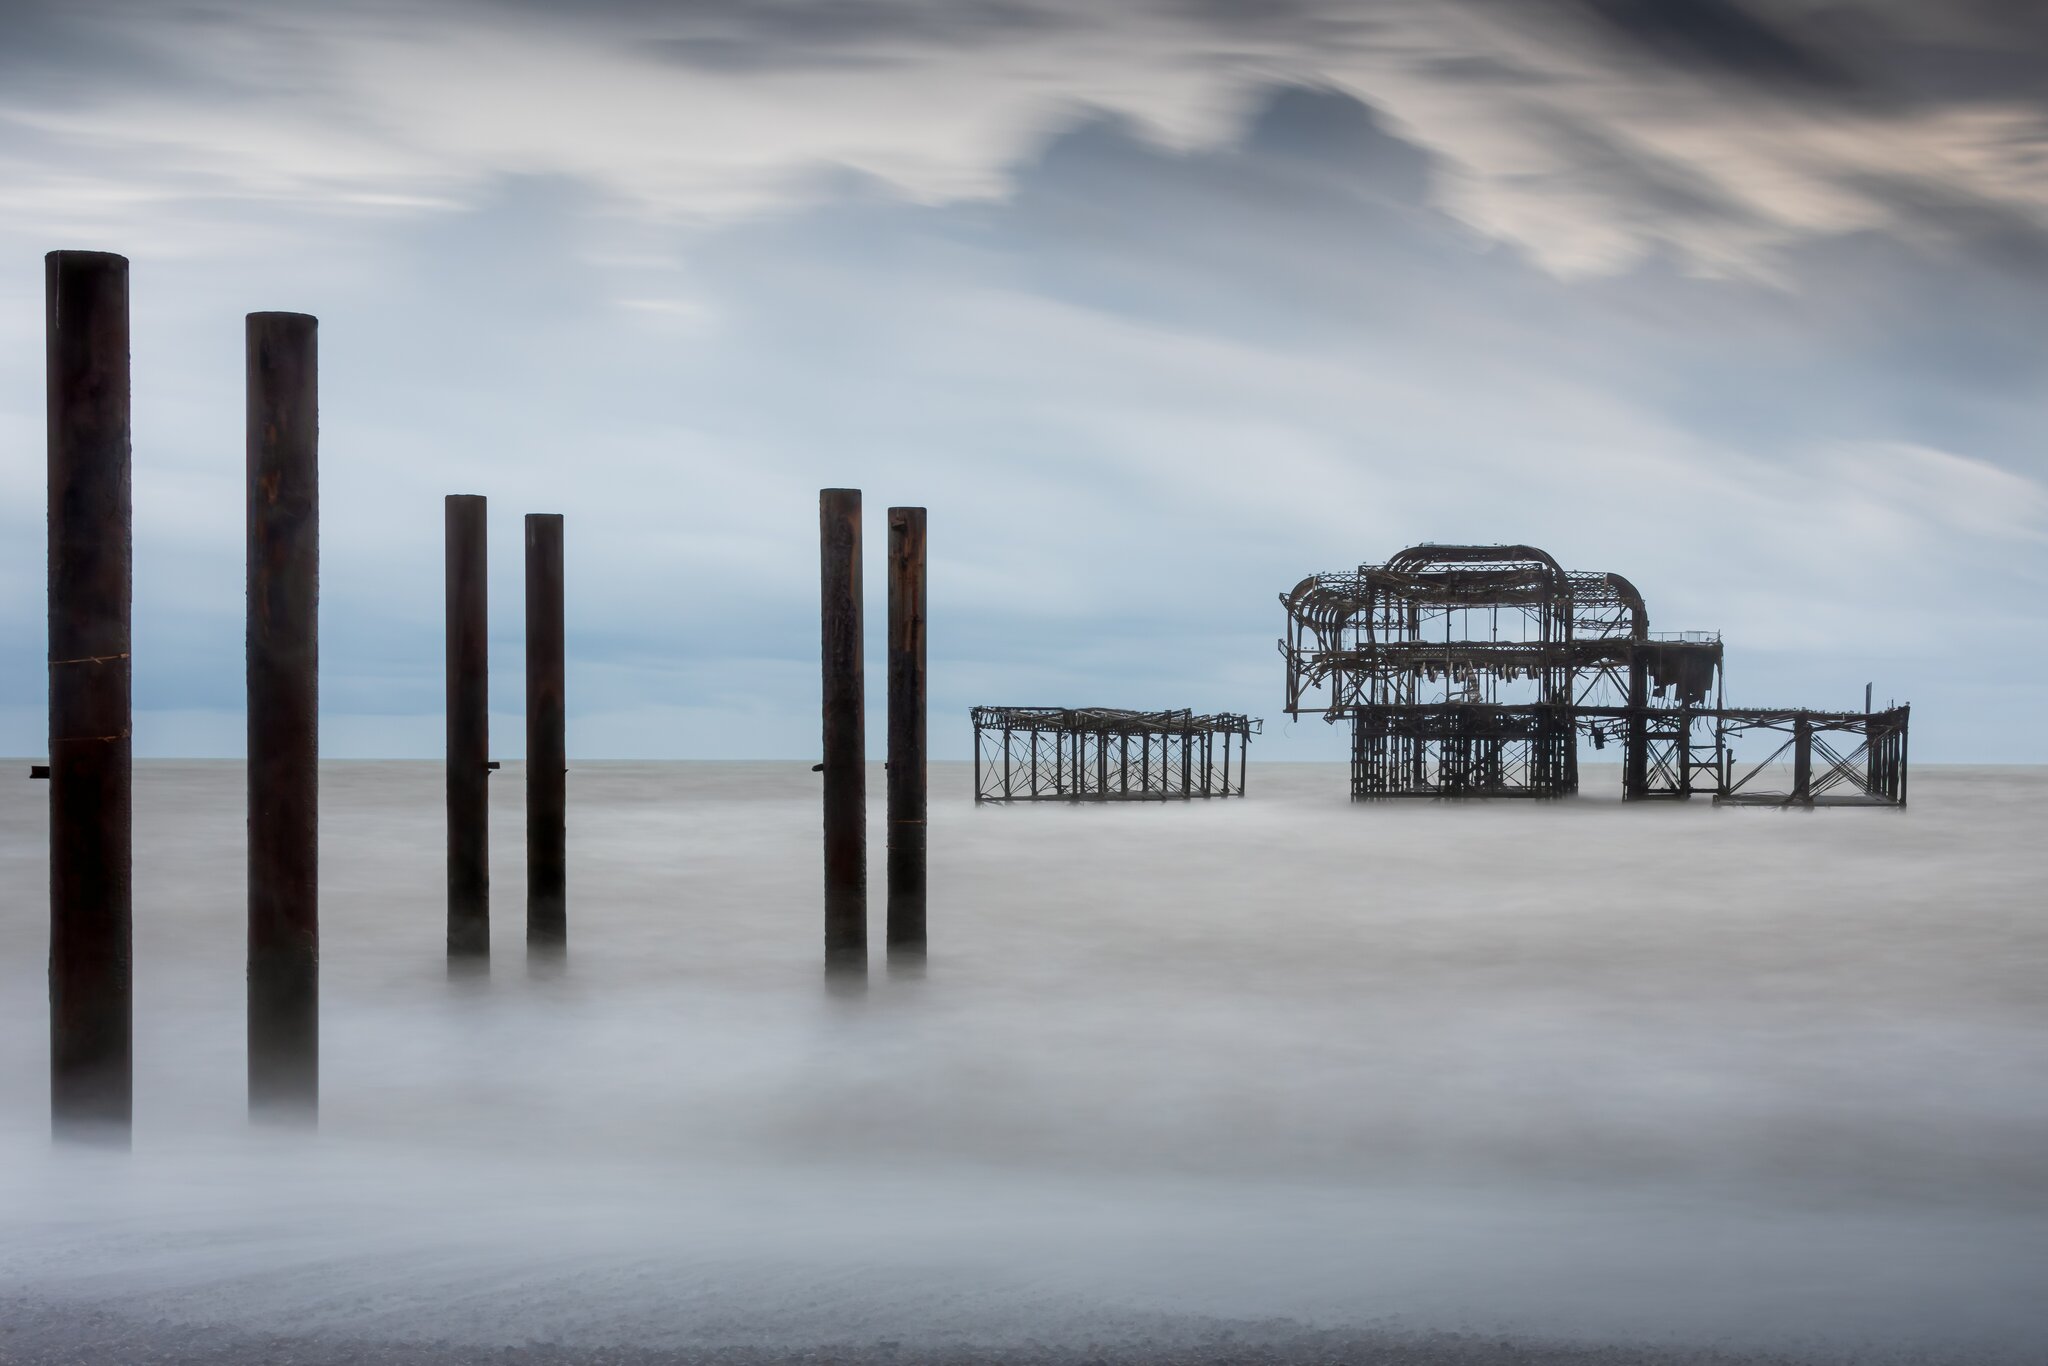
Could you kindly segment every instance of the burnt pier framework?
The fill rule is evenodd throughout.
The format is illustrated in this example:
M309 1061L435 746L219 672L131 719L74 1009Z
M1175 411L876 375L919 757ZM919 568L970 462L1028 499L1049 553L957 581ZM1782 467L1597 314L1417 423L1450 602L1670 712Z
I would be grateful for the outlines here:
M1624 796L1627 800L1686 799L1699 794L1734 804L1904 806L1908 707L1838 711L1728 708L1723 701L1723 641L1713 632L1652 633L1642 593L1619 574L1570 571L1532 546L1418 545L1376 565L1308 577L1282 596L1288 631L1279 644L1286 668L1286 712L1351 723L1351 795L1358 800L1410 797L1560 797L1578 791L1578 740L1621 746ZM1750 731L1779 734L1781 743L1762 761L1737 764L1729 740ZM1779 774L1789 753L1791 781L1775 790L1765 776Z
M1230 713L1198 715L1187 709L1150 712L1109 708L977 707L971 712L975 735L975 799L977 803L1177 800L1244 795L1249 741L1262 725L1257 719Z

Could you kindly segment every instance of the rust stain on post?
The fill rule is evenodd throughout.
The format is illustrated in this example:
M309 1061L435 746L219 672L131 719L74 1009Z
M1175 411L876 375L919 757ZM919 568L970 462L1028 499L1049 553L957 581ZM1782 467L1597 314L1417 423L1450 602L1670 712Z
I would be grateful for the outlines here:
M887 803L887 944L892 953L922 954L926 946L926 828L927 804L926 721L926 509L919 507L897 507L889 509Z
M486 499L478 495L448 495L445 502L446 677L447 947L450 959L482 959L489 953L489 885L487 826L488 731L486 555Z
M46 256L49 704L51 1093L53 1130L57 1135L127 1143L132 1114L131 821L131 479L128 261L109 253L58 251Z
M823 821L826 961L830 969L864 967L866 959L865 753L862 651L861 496L859 489L827 489L820 492Z
M254 313L247 316L247 639L248 814L247 1003L248 1093L252 1115L310 1121L318 1102L317 693L318 635L317 319L295 313Z

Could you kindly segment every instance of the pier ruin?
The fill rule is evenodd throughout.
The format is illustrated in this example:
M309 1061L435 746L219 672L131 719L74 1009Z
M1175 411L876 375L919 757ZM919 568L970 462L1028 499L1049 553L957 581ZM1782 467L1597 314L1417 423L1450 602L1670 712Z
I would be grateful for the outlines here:
M1198 715L1187 709L1150 712L1102 708L975 707L975 802L1166 800L1243 796L1249 741L1261 728L1260 720L1233 713Z
M1906 804L1908 706L1852 711L1727 707L1723 695L1723 643L1716 632L1652 633L1643 595L1619 573L1570 571L1535 546L1423 545L1408 548L1381 564L1306 578L1280 598L1287 611L1285 713L1350 722L1352 798L1563 797L1579 790L1579 737L1599 749L1619 745L1626 800L1686 799L1703 794L1718 803L1788 806L1851 805L1902 807ZM1729 742L1744 733L1764 733L1778 740L1764 757L1736 761Z

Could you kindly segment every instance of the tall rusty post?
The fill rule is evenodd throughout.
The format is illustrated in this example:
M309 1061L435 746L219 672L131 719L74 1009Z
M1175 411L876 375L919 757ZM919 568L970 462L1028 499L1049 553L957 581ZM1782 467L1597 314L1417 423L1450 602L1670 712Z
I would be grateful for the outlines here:
M317 319L301 313L251 313L246 320L246 613L248 889L247 1033L248 1095L252 1116L295 1120L313 1119L318 1103L317 692L318 632Z
M823 813L826 962L829 969L864 969L866 958L865 760L860 490L827 488L820 495Z
M559 514L528 514L524 520L525 533L527 852L528 861L527 940L529 953L561 953L566 946L566 829L565 648L563 593L563 517Z
M920 955L926 948L927 757L926 734L926 508L894 507L889 510L887 813L887 945L891 954Z
M46 255L48 628L49 666L51 1114L55 1135L127 1143L132 1119L131 841L131 665L132 536L128 261L108 252L57 251Z
M488 957L490 939L487 816L488 743L486 501L481 495L450 495L445 499L447 918L447 950L451 960L480 960Z

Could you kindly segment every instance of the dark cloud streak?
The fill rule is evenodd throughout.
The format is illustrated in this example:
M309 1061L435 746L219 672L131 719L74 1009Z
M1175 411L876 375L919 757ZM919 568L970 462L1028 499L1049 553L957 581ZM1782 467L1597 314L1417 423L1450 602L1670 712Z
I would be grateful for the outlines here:
M1830 53L1784 26L1768 22L1736 0L1574 0L1575 6L1627 40L1670 61L1739 76L1764 86L1841 95L1861 89L1862 82Z
M888 68L934 52L964 51L1022 38L1039 38L1089 27L1084 16L1013 0L961 0L957 3L933 3L929 0L702 0L670 7L629 2L591 7L594 21L629 21L654 35L636 39L636 45L660 59L691 68L724 73L829 70L872 70ZM519 8L533 7L533 0L498 0Z

